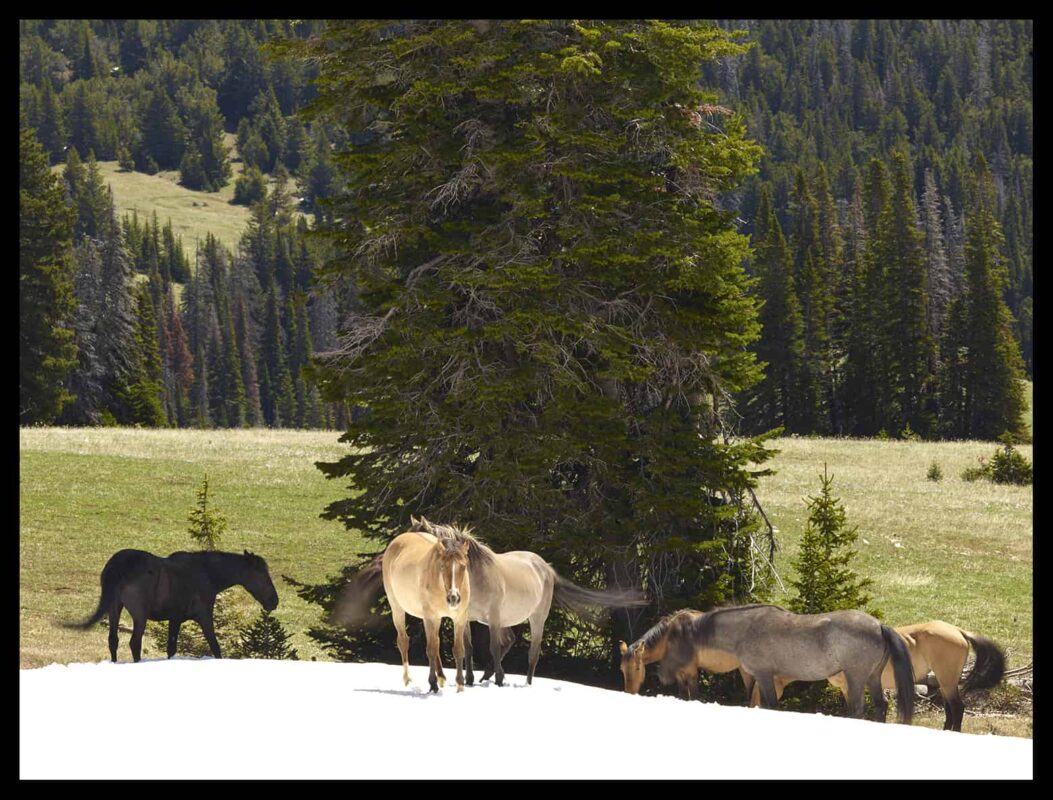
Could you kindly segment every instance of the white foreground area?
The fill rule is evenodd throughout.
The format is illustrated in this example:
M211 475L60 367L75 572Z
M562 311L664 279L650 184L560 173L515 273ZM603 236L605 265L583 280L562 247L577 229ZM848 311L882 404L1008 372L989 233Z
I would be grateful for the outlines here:
M404 688L398 665L179 658L155 661L58 665L20 671L20 778L473 779L577 778L582 779L992 779L1033 777L1033 747L1030 739L959 733L810 714L684 702L672 697L641 697L540 677L527 687L524 676L508 675L504 687L478 683L458 695L449 666L446 673L451 683L437 695L427 693L427 667L411 666L414 683Z

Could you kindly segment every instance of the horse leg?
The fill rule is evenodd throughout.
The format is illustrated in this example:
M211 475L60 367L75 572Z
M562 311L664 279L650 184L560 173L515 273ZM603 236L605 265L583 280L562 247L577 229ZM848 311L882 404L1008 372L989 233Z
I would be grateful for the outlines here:
M411 682L411 679L408 667L408 659L409 639L406 628L406 619L405 612L389 594L388 597L392 613L392 619L397 631L397 644L401 657L404 670L404 685L408 686Z
M198 622L200 626L212 653L214 658L218 659L222 658L219 644L214 631L213 612L210 607Z
M888 702L885 695L881 680L882 670L880 667L870 677L867 682L867 687L869 690L871 698L875 708L876 722L885 723L887 719Z
M494 679L497 686L503 686L505 674L503 668L502 662L504 654L502 650L502 632L504 629L500 627L492 627L490 630L490 650L492 662L489 669L494 673Z
M169 622L167 646L167 656L170 660L175 654L177 649L177 642L182 620L172 619Z
M464 656L465 670L465 684L469 686L474 686L473 657L473 647L471 625L470 620L465 627L463 636L465 657Z
M532 680L540 654L544 631L544 627L548 612L547 608L543 613L537 612L529 617L531 637L531 643L529 653L529 666L527 680L528 685L532 684ZM511 628L503 628L500 632L503 646L502 659L510 648L515 638Z
M746 702L748 707L754 707L758 705L760 701L759 692L754 677L743 668L739 666L739 673L743 680L746 694Z
M964 703L961 697L957 686L953 685L947 686L941 685L940 690L944 700L945 719L944 730L961 731L964 714Z
M769 709L776 709L778 700L774 685L774 681L772 673L762 673L754 675L760 693L761 707Z
M141 659L141 651L142 639L145 628L146 618L145 613L140 617L133 617L133 631L130 641L130 647L133 657L133 662L139 662Z
M115 602L109 613L109 621L108 644L112 662L117 663L118 633L119 620L122 608L119 600Z
M437 619L424 619L424 624L426 635L426 647L429 663L429 691L435 693L439 691L438 673L441 668L439 664L439 625L441 618Z
M846 671L845 676L847 689L846 690L846 698L850 717L861 719L864 718L864 692L865 682L857 679L854 675L849 675Z
M464 680L462 666L464 662L465 644L464 642L468 627L468 620L464 619L459 624L455 619L454 624L454 657L456 664L456 683L458 692L464 691Z

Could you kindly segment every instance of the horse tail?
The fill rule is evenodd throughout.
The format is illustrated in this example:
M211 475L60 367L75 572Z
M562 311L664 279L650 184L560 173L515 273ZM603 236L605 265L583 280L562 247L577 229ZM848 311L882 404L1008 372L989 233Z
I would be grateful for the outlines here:
M99 601L96 609L90 618L82 622L62 622L62 627L81 630L87 630L101 620L106 614L115 599L118 587L123 574L122 566L125 559L118 559L115 554L104 567L100 577L101 588Z
M897 700L897 706L901 723L910 724L912 720L914 693L914 676L912 662L908 648L902 638L894 629L881 624L881 631L888 651L892 660Z
M326 619L326 623L348 627L360 625L370 618L370 610L383 585L383 554L376 557L358 571L341 591L336 603Z
M1000 646L990 639L959 629L962 634L972 646L976 653L976 662L972 671L962 686L962 691L994 688L1001 680L1005 671L1005 656Z
M647 605L647 599L642 593L635 589L615 590L595 590L581 587L564 578L554 571L554 598L560 606L595 624L602 623L602 614L596 613L595 609L634 607Z

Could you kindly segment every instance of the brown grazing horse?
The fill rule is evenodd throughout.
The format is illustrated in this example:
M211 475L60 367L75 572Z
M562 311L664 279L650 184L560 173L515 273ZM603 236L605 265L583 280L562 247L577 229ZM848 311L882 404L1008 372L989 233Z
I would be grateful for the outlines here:
M930 670L934 673L944 702L945 718L944 730L961 731L965 705L960 694L967 691L992 688L1001 681L1005 670L1005 657L1000 647L991 640L939 620L932 621L895 628L904 640L910 653L915 682L923 680ZM968 656L970 644L976 650L976 663L966 682L959 688L962 672ZM754 686L752 676L742 673L752 705L758 705L760 700L759 689ZM895 682L890 663L883 669L881 682L884 689L895 689ZM847 697L847 688L843 673L828 677L829 682L840 690ZM776 694L780 698L784 689L791 681L780 676L775 679Z
M619 644L625 692L638 695L644 679L646 665L662 660L665 656L671 639L675 641L689 634L685 629L698 622L704 612L688 609L683 609L667 616L648 631L629 648L623 640ZM681 696L689 700L694 699L697 682L697 674L700 669L713 673L723 673L738 669L749 689L755 688L753 678L743 669L738 658L726 652L698 647L694 652L694 658L680 665L673 676L680 690Z
M411 683L408 660L409 640L406 628L406 614L421 618L424 624L429 665L429 688L436 693L446 682L441 663L439 635L442 617L453 619L457 692L463 691L464 683L462 670L469 605L472 594L469 565L469 542L467 532L450 528L435 535L426 532L408 531L396 536L382 554L361 570L344 589L330 618L332 622L346 624L357 622L378 592L380 577L391 609L404 671L404 684Z
M215 658L221 658L220 647L214 632L213 611L217 594L234 585L241 585L269 612L278 606L278 597L264 559L246 550L243 554L219 552L175 552L165 559L142 550L123 549L108 560L101 573L101 594L97 609L91 618L81 623L64 623L65 627L87 629L109 614L109 648L112 661L117 662L118 624L122 609L127 608L134 622L130 646L134 662L140 661L142 637L147 619L169 621L167 652L169 659L175 655L180 626L185 620L194 620L199 624Z
M794 614L776 606L758 604L717 609L706 613L682 611L664 618L630 648L621 642L621 665L627 691L638 691L646 659L660 660L659 679L666 684L676 681L689 691L699 668L711 664L718 673L738 667L746 680L748 674L757 682L763 707L776 708L777 698L774 683L776 676L797 680L819 680L843 672L847 687L846 699L851 717L863 717L863 687L869 688L880 721L884 722L888 706L881 688L881 672L890 658L893 665L900 720L908 725L913 715L911 659L903 638L862 611L841 611L812 615ZM753 685L747 680L748 691Z

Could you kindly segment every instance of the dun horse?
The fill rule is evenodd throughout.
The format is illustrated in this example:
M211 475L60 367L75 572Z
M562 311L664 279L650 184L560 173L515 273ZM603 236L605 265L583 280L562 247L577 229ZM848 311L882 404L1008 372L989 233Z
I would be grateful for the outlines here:
M494 671L497 685L503 685L504 675L502 660L514 641L510 627L529 621L531 634L527 683L531 683L539 657L544 628L553 601L585 618L595 618L591 608L623 607L643 605L647 601L635 591L598 591L580 587L563 578L539 555L529 551L495 552L466 531L410 517L418 536L449 537L466 543L471 588L467 611L468 619L489 625L492 663L484 675L484 680ZM387 571L388 556L386 551L361 571L346 589L333 615L334 620L349 624L359 622L365 615L371 595L370 583L375 588L377 571ZM471 636L467 627L455 632L455 656L459 673L463 661L468 685L474 682Z
M663 619L630 648L621 642L622 666L627 692L639 691L645 660L660 660L659 677L666 685L676 680L684 688L687 675L693 679L699 667L718 672L739 668L751 689L749 675L756 681L763 707L774 708L777 702L775 679L819 680L844 672L849 713L854 717L863 717L863 687L869 688L880 721L884 721L888 705L881 688L881 675L887 661L892 661L900 720L908 725L912 717L913 679L910 656L902 637L862 611L841 611L812 615L797 615L772 605L745 605L706 612L679 612Z
M175 654L180 626L185 620L194 620L199 624L215 658L222 658L213 627L213 608L218 593L234 585L241 585L269 612L278 606L278 597L264 559L247 551L242 554L219 552L175 552L165 559L142 550L124 549L113 555L103 568L101 575L101 596L95 613L83 623L65 623L66 627L88 629L109 613L109 648L112 661L117 662L118 624L122 609L127 608L133 620L130 648L135 662L140 661L142 637L147 620L169 620L167 651L169 659Z
M961 731L965 705L960 694L967 691L992 688L1001 681L1005 670L1005 657L999 646L991 640L939 620L899 627L895 629L903 638L910 653L915 682L923 680L930 670L934 673L944 702L945 718L944 730ZM976 663L966 682L959 688L962 672L968 656L970 643L976 652ZM895 681L891 664L887 664L882 673L882 688L895 689ZM753 678L743 673L752 705L758 705L760 698L759 691L753 684ZM827 679L847 697L847 689L844 675L840 673ZM793 681L777 676L775 682L776 695L780 698L786 685Z
M381 578L391 609L404 671L404 684L411 683L408 661L409 639L406 629L406 614L422 618L426 633L430 691L437 692L445 683L440 656L439 634L442 617L450 617L454 624L454 652L457 663L457 692L463 691L464 682L462 670L469 605L473 590L469 567L469 551L471 540L466 531L443 529L437 536L427 532L407 531L394 538L383 553L359 572L343 591L330 620L345 624L357 622L378 592Z
M643 605L647 602L638 592L631 590L615 590L601 591L580 587L562 577L539 555L531 551L515 551L496 553L474 537L469 537L471 549L472 598L469 611L470 619L487 625L490 629L490 665L484 673L483 680L488 679L493 672L497 686L503 685L504 675L502 661L515 640L511 627L529 621L531 637L528 665L527 683L531 684L540 653L545 624L553 601L584 618L594 621L598 619L592 609ZM466 668L469 685L474 679L472 659L473 650L470 634L466 637ZM412 525L435 533L442 530L451 531L450 527L434 525L424 518L417 520L411 516Z

